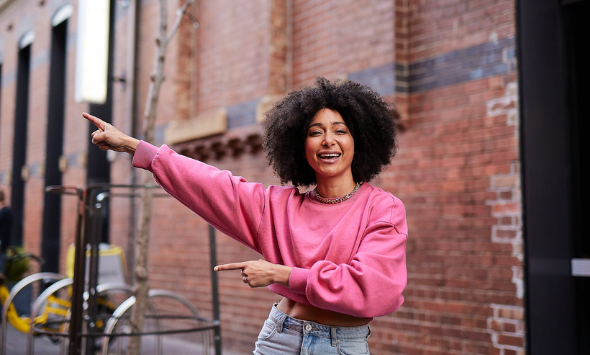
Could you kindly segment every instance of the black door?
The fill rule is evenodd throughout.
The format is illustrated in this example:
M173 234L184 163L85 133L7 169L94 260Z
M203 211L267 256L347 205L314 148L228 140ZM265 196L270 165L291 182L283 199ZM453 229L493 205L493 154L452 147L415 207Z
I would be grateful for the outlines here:
M588 96L589 77L587 48L589 42L590 0L519 0L517 4L519 75L521 120L521 155L523 190L526 280L527 346L528 354L590 354L590 238L587 224L590 219L588 203L588 174L583 164L588 164L588 145L584 140L589 124L588 105L584 102Z

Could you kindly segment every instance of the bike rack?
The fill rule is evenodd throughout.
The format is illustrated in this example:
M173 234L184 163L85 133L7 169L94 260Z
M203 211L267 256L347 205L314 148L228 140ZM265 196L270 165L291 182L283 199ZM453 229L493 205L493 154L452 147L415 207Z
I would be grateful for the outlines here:
M59 281L48 288L38 296L33 306L31 315L32 319L38 316L49 297L63 288L71 286L74 279L68 278ZM70 334L65 332L60 333L52 331L47 331L37 328L37 325L32 322L29 334L28 333L27 350L27 355L32 355L34 352L34 333L40 334L66 337ZM111 291L122 291L131 295L133 292L132 286L125 284L118 284L111 283L107 284L102 284L97 286L97 296ZM86 291L84 297L85 302L88 298L88 293ZM65 351L62 347L62 353ZM69 312L68 316L72 314Z
M135 304L135 297L132 296L119 305L109 320L103 334L95 331L96 308L98 295L111 290L131 291L131 286L115 284L98 284L98 233L90 233L89 224L94 223L95 228L100 229L94 208L99 201L98 196L104 197L104 193L97 193L97 191L110 191L117 188L132 189L144 189L159 188L159 185L135 185L91 184L86 189L64 186L48 186L45 191L69 195L75 195L78 199L78 214L75 244L74 273L73 279L64 280L65 276L53 274L54 280L62 280L51 286L38 297L33 308L34 314L38 314L50 295L67 286L72 286L72 294L70 314L62 321L68 324L68 332L51 332L41 329L32 323L28 338L27 354L34 354L34 333L65 337L69 338L68 355L84 354L89 355L94 354L91 342L87 340L85 350L82 349L83 339L102 337L103 349L108 350L109 339L113 337L157 335L158 351L161 352L160 336L168 334L209 331L214 330L215 348L216 355L221 355L221 339L218 298L215 288L217 284L216 277L212 281L214 292L213 299L214 319L202 317L191 303L179 294L165 290L151 290L148 294L148 299L156 297L167 297L182 303L193 314L189 316L156 316L160 319L181 319L198 321L203 326L176 330L158 330L154 332L128 333L112 333L121 316ZM2 322L2 343L1 354L5 353L4 343L6 322ZM38 279L48 278L49 273L29 275ZM204 336L203 345L208 354L209 338ZM87 253L89 251L88 276L86 281ZM136 197L136 193L117 195L119 196ZM211 254L215 254L215 246L212 245ZM165 193L153 197L170 196ZM86 310L86 319L83 317ZM210 240L212 233L210 227Z
M221 355L221 330L219 318L219 303L217 291L217 276L212 271L213 307L214 320L200 316L198 310L184 297L174 292L166 290L150 290L148 294L148 309L154 315L147 316L156 320L157 330L150 332L128 333L114 333L117 323L135 303L135 296L129 297L118 306L107 322L103 333L95 332L97 297L110 291L120 291L132 294L132 287L127 284L110 283L98 284L98 233L89 233L89 223L94 222L94 226L100 233L100 225L97 221L98 213L92 208L100 209L98 202L105 196L105 192L96 193L97 190L110 191L115 188L138 189L147 189L159 187L158 185L129 185L93 184L84 189L65 186L48 186L45 191L78 196L78 213L75 244L74 269L73 278L67 278L61 274L44 272L31 275L18 282L12 289L2 311L0 339L0 354L6 354L6 338L8 309L14 298L22 289L34 282L41 281L57 281L42 292L34 302L30 319L30 326L27 338L27 354L32 355L34 351L34 335L39 334L68 338L67 354L82 354L83 339L102 338L103 354L107 354L110 338L117 337L156 335L156 350L159 355L162 351L162 335L195 332L214 331L215 355ZM49 297L65 287L72 287L70 309L62 321L48 321L43 324L35 324L35 319L42 310ZM182 304L190 311L191 316L159 315L150 300L159 297L169 298ZM185 329L162 330L159 323L164 319L180 319L197 321L199 326ZM56 332L43 329L43 325L60 322L67 325L67 331ZM209 235L212 244L210 252L212 265L216 264L215 237L215 230L210 226ZM86 340L85 355L95 354L91 342ZM209 354L209 337L203 336L204 353ZM117 195L118 196L137 197L137 193ZM88 251L88 276L86 281L86 261ZM61 352L66 353L64 340ZM167 193L153 196L168 196Z
M60 280L66 278L62 274L52 273L44 272L46 273L38 273L30 275L22 279L22 280L15 284L10 293L8 298L3 306L2 317L1 321L0 346L0 351L1 355L6 353L6 344L7 318L9 306L12 302L18 293L27 286L37 281L46 280L53 281ZM31 318L32 323L35 318Z
M219 322L215 321L211 322L209 319L201 317L197 309L185 298L178 294L172 291L155 289L148 292L148 299L152 298L161 297L170 298L181 303L190 310L193 315L192 317L185 317L182 319L188 319L197 320L204 323L211 323L210 325L170 331L143 332L142 335L157 335L156 355L161 355L162 351L161 336L164 334L170 334L184 332L193 332L211 330L219 326ZM102 343L102 355L108 355L108 343L113 336L135 336L138 334L126 333L118 333L113 335L113 331L118 322L123 316L135 303L135 297L132 296L121 304L115 311L109 320L105 328ZM204 354L208 354L208 350L209 346L207 337L203 337L203 344ZM155 316L157 320L167 318L166 316L160 317Z
M74 281L70 278L65 278L55 283L49 287L39 295L33 305L31 315L30 314L31 323L27 341L27 355L32 355L34 351L34 343L35 325L34 320L39 314L43 306L50 296L59 290L65 287L71 286ZM60 335L65 336L68 335L64 333L62 334L53 332L51 334L56 336Z

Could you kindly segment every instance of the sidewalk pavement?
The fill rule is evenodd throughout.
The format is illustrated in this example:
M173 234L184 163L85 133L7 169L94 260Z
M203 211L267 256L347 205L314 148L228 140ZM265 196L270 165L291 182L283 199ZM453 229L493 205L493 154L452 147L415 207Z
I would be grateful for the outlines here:
M165 336L162 341L163 345L162 355L166 355L170 354L175 355L198 355L203 353L202 345L170 336ZM7 331L6 355L26 355L27 351L27 335L15 329L12 325L8 324ZM53 343L47 336L39 336L34 338L34 354L51 355L59 355L61 350L61 343ZM143 341L141 354L144 355L156 354L156 350L155 337L148 337ZM114 345L108 354L117 354L117 349ZM213 344L210 345L211 351L210 355L214 355ZM237 355L239 354L224 352L223 355ZM121 354L125 353L124 345Z
M27 351L27 334L21 332L17 330L10 324L8 323L6 337L6 355L26 355ZM52 355L56 355L60 354L60 344L55 344L47 337L36 337L34 345L35 354Z

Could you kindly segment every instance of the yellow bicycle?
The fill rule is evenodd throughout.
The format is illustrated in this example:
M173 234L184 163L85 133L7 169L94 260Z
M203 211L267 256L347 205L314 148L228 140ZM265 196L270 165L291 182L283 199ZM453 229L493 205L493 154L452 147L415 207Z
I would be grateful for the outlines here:
M31 341L33 336L46 335L53 341L57 343L61 341L68 332L70 319L73 276L73 261L74 251L72 247L68 250L66 270L69 277L54 273L38 273L27 276L13 286L10 292L7 286L5 278L0 273L0 308L3 318L16 329L21 332L29 335L29 346L32 346ZM98 285L96 291L97 295L94 324L94 331L102 333L107 322L117 307L116 303L110 297L110 292L121 292L126 293L125 300L132 292L131 286L111 283ZM28 314L24 314L15 307L14 300L24 288L34 289L38 294ZM111 246L105 250L101 250L101 257L121 256L122 252L119 247ZM19 252L19 256L10 256L6 263L11 262L10 258L25 257L43 263L41 259L31 254ZM1 327L0 337L3 341L2 348L5 344L6 328L6 322L0 322ZM94 347L99 350L101 338L96 338ZM104 259L106 266L112 268L112 260ZM83 298L87 299L89 294L85 293ZM111 269L107 268L105 271L113 273Z
M19 314L13 302L17 294L27 286L36 281L41 281L50 282L63 276L52 277L53 274L43 273L45 277L41 278L35 277L29 277L14 285L16 291L11 300L10 291L6 284L6 279L3 274L0 274L0 304L7 319L14 328L24 333L28 333L31 329L31 325L45 324L49 318L61 317L65 317L71 305L70 299L65 298L61 298L56 295L51 295L45 303L41 314L34 318L32 322L29 316ZM42 263L42 259L30 253L15 253L6 260L7 265L18 264L19 260L24 258L32 260ZM59 331L59 329L53 329L49 327L42 328L48 331Z
M42 324L47 322L51 315L65 317L71 305L71 301L54 296L50 296L47 301L42 314L34 318L33 325ZM7 319L14 328L24 333L29 333L31 325L31 319L26 315L19 315L12 301L8 306L6 314ZM7 287L6 287L4 278L0 278L0 302L4 308L9 297L10 293ZM43 329L50 331L52 330L57 331L60 330L43 327Z

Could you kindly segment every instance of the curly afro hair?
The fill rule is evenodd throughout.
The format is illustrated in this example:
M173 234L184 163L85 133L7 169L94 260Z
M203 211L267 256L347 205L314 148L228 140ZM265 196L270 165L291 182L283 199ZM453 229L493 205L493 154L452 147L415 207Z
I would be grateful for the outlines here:
M387 104L381 96L368 87L352 81L337 81L331 82L321 77L316 79L316 86L304 88L290 93L268 112L264 124L264 139L263 148L266 153L268 162L280 179L283 184L290 182L295 186L307 186L316 184L315 172L304 157L304 144L310 123L318 111L325 108L338 112L344 120L354 140L355 152L351 168L355 182L367 182L379 174L384 166L388 165L397 152L395 119L398 115L395 106Z

